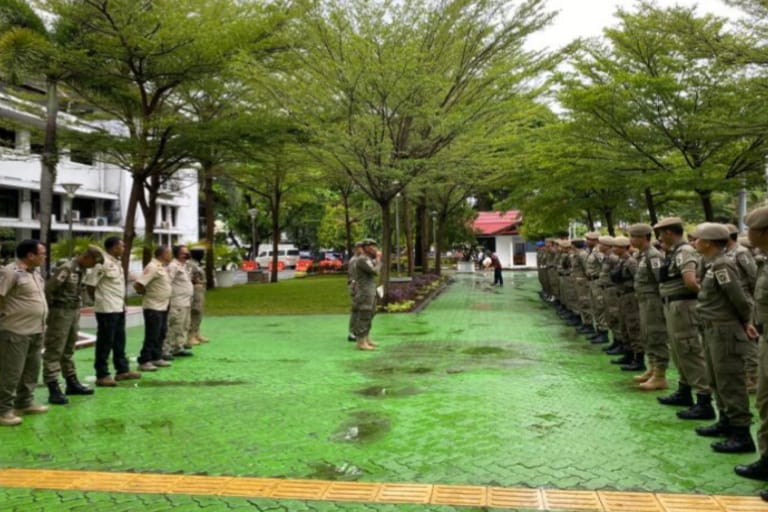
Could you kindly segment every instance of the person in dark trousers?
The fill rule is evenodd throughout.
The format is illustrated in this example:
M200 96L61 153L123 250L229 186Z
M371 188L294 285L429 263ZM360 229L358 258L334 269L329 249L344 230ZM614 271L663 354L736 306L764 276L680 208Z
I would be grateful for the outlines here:
M491 258L491 265L494 271L494 280L493 285L503 286L502 267L501 263L496 253L492 253Z

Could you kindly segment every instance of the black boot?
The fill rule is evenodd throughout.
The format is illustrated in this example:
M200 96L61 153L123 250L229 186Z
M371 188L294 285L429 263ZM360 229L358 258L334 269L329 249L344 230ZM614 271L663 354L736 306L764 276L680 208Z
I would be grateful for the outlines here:
M46 383L49 391L49 397L48 402L51 404L61 405L65 405L69 403L69 401L65 395L61 391L58 381L53 381Z
M763 455L759 460L747 465L738 465L733 469L737 475L748 478L768 481L768 455Z
M722 441L715 442L710 445L715 452L722 453L753 453L757 450L751 435L749 426L730 426L729 431L728 438Z
M594 333L595 332L592 326L587 324L584 324L575 330L579 334L590 335Z
M644 352L635 352L633 360L628 364L622 365L621 368L622 371L645 371L646 367L644 361Z
M768 502L768 490L764 490L759 492L759 495L763 501Z
M716 415L711 403L711 395L705 394L697 393L697 403L688 409L677 412L677 417L686 420L704 420L715 419Z
M614 338L610 345L601 349L602 351L607 353L610 351L614 350L621 345L621 343L618 339L614 337ZM603 333L605 334L606 338L610 338L608 332Z
M693 400L690 385L679 383L677 391L676 391L670 395L662 397L657 397L657 399L662 405L683 406L693 406Z
M598 332L596 335L589 338L591 344L603 344L608 342L609 341L609 337L607 333L603 332L602 333Z
M581 319L577 316L574 317L566 318L566 322L565 320L566 325L570 326L571 327L579 327L583 325Z
M73 375L66 378L66 384L67 382L66 391L66 395L92 395L94 392L94 390L83 385L78 381L77 376Z
M611 360L610 363L613 364L623 365L628 364L632 362L634 358L634 353L630 350L625 349L621 358Z
M604 350L607 356L608 355L621 355L625 353L625 348L623 342L620 340L615 341L616 345L613 349L608 350Z
M699 426L694 429L697 434L704 437L727 437L729 433L730 422L727 416L722 411L718 411L719 419L716 423L706 426Z

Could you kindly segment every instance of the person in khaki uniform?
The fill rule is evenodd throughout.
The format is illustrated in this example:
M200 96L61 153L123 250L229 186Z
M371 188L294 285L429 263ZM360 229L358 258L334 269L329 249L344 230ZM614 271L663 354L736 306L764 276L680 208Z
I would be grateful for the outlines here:
M82 293L84 289L83 279L87 270L103 262L103 256L99 247L91 246L78 256L58 266L46 283L45 289L49 310L47 329L44 337L43 380L49 391L48 403L64 405L70 402L59 386L59 374L63 374L66 384L66 395L91 395L94 391L79 382L73 358L78 336Z
M727 224L726 226L729 232L729 238L726 250L726 254L736 265L742 287L750 303L753 314L752 319L754 322L754 301L753 297L758 271L756 261L750 250L739 242L739 228L732 224ZM755 393L757 385L758 357L758 348L757 339L749 340L748 348L745 358L745 369L747 376L747 388L750 393Z
M604 329L610 332L612 342L610 346L603 350L609 355L616 355L624 353L624 348L625 340L621 339L621 330L619 300L619 292L616 284L611 277L612 273L619 264L619 259L613 252L613 237L609 236L601 236L599 240L600 248L604 255L598 279L605 312L604 318L605 320Z
M550 291L551 295L550 300L555 307L559 307L561 304L561 298L559 282L558 266L560 255L560 247L556 239L550 239L547 273L548 273L548 280L550 287Z
M356 346L360 350L374 350L376 346L370 339L370 332L376 307L377 287L377 282L381 266L381 255L374 240L365 239L362 246L362 254L356 259L354 273L356 282L354 302L358 311L357 322L355 326Z
M698 297L697 310L706 351L708 370L719 412L719 421L713 425L695 428L697 435L709 437L727 437L724 441L712 443L712 450L723 453L750 453L756 450L749 431L752 415L750 411L744 364L750 337L756 337L757 333L751 322L752 305L747 299L740 281L736 265L725 253L729 236L728 229L721 224L705 223L698 225L694 234L696 249L702 256L703 269L701 287Z
M142 275L134 284L134 288L143 298L143 310L145 334L142 348L138 361L140 371L155 371L162 367L169 367L171 363L162 359L163 351L163 345L167 332L168 311L171 294L171 280L166 267L172 258L171 249L163 244L155 249L153 258L144 269Z
M599 238L600 234L596 232L589 232L585 235L586 241L586 258L585 263L586 267L588 302L589 313L587 319L591 328L591 332L585 333L591 343L597 344L607 342L607 334L599 330L599 326L600 322L599 318L602 313L598 300L599 288L597 285L603 255L599 250Z
M193 296L191 305L189 339L191 345L197 345L203 343L208 343L210 339L200 334L200 329L204 311L206 288L206 278L204 269L199 262L192 258L186 263L189 265L191 278L193 285Z
M628 229L631 243L638 251L638 265L634 284L640 316L640 325L643 344L648 362L647 372L633 378L639 383L638 388L644 391L667 389L666 372L669 361L669 356L666 325L661 297L659 293L659 274L663 263L664 255L651 244L652 226L640 223L631 225Z
M743 477L768 481L768 331L765 327L768 323L768 265L762 264L759 268L758 278L756 283L754 296L756 308L755 313L755 322L760 333L759 348L759 359L756 403L760 420L756 436L760 458L751 464L739 465L734 468L736 474ZM768 205L751 211L745 218L745 222L749 229L748 238L754 248L764 253L768 252ZM760 494L764 501L768 501L768 490L763 490Z
M624 356L611 362L615 364L620 364L622 371L645 371L644 352L641 330L639 307L634 288L635 275L637 271L637 262L630 250L630 239L620 236L613 239L613 252L618 258L619 262L612 272L612 278L618 291L620 331L622 340L626 341Z
M664 264L660 271L660 294L663 300L671 356L678 370L679 376L679 387L672 395L656 398L663 405L689 406L689 409L677 412L678 418L690 420L715 419L715 412L711 404L711 390L703 344L700 338L696 304L700 288L696 277L699 264L698 255L684 237L683 221L678 217L669 217L661 220L653 227L667 251ZM692 391L696 393L696 404L693 403Z
M125 247L124 242L118 237L108 237L104 243L105 252L103 263L97 265L88 272L85 279L85 284L94 301L97 323L97 335L94 366L97 378L96 385L100 387L116 387L118 381L142 378L140 373L130 371L130 366L125 351L126 342L125 331L125 280L121 260ZM116 375L114 379L110 374L108 361L111 352Z
M23 240L16 248L17 261L0 268L0 426L14 426L22 423L22 416L29 414L38 414L48 412L48 406L34 404L34 392L40 371L41 361L41 352L48 310L44 287L44 282L39 272L39 268L45 261L46 247L37 240Z
M570 255L571 261L571 275L572 283L576 297L577 310L579 323L576 325L578 334L589 334L593 333L592 326L592 318L590 308L589 283L588 278L586 241L581 239L576 239L572 240L572 247Z
M356 286L356 275L355 262L362 254L362 250L363 242L361 241L356 242L353 254L349 260L348 265L348 280L347 282L351 305L347 341L352 342L356 342L357 340L354 331L358 316L358 310L355 302Z
M190 256L189 249L184 245L174 247L173 252L174 259L168 264L167 271L170 278L172 291L170 299L170 307L168 317L168 330L164 345L164 360L168 354L173 358L178 357L188 357L193 355L191 351L186 350L188 339L192 299L194 291L189 268L187 262Z

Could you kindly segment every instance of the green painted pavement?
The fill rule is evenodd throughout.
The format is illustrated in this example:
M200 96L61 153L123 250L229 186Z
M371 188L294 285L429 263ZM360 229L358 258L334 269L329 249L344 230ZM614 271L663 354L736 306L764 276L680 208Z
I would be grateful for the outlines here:
M27 418L21 427L0 429L1 467L126 471L403 482L715 493L752 495L761 485L733 475L734 464L753 460L753 455L715 455L708 446L711 441L693 434L694 423L676 420L673 408L659 406L653 396L634 391L629 374L618 371L598 349L572 333L537 296L534 274L506 274L506 288L492 288L486 276L461 277L420 315L378 315L372 334L382 347L375 353L358 352L344 340L347 320L344 316L206 318L203 331L215 341L195 349L196 356L116 389L98 389L94 397L74 397L70 406L56 407L47 415ZM56 501L70 510L109 506L111 510L132 510L140 505L148 510L256 507L265 510L364 510L366 506L253 500L17 490L0 490L0 502L19 502L26 511ZM81 376L92 373L92 350L77 352ZM137 355L141 330L129 330L129 354ZM370 505L370 510L390 510L391 505Z

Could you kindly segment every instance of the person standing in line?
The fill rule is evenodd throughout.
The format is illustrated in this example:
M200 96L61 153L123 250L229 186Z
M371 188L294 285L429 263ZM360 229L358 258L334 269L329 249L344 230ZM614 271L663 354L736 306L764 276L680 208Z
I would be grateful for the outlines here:
M39 414L48 412L48 406L34 404L34 392L40 371L41 361L41 352L48 311L43 279L38 270L46 259L46 248L39 240L23 240L16 248L16 261L0 268L0 426L14 426L22 423L22 416L30 414Z
M499 259L497 254L495 252L490 255L491 264L494 273L494 277L493 286L497 286L502 287L503 285L502 269L502 265Z
M357 349L362 350L374 350L375 346L370 339L370 333L376 306L377 282L381 265L381 255L374 240L367 239L362 242L362 254L356 259L354 272L356 285L354 302L358 312L357 320L354 333L357 341Z
M197 345L201 343L208 343L210 339L201 335L200 329L204 311L206 288L207 282L204 269L200 263L191 257L187 264L189 265L191 278L193 285L193 296L191 306L189 339L191 345Z
M645 371L643 340L641 331L639 307L634 287L635 276L637 272L638 263L630 250L630 240L622 235L613 239L613 253L619 258L619 263L612 272L612 279L616 285L619 304L619 320L621 339L626 341L624 357L610 361L614 364L620 364L622 371Z
M66 395L92 395L94 390L83 385L79 382L73 358L78 336L82 293L84 289L83 280L87 270L103 262L103 255L98 247L90 246L78 256L58 266L46 283L45 289L49 312L47 327L44 338L43 369L43 380L49 391L48 404L64 405L70 403ZM66 394L61 390L58 379L62 373L66 383Z
M171 250L168 246L162 245L155 249L153 258L144 269L142 276L133 284L137 293L143 296L143 310L145 334L142 349L138 359L140 371L155 371L162 367L170 367L171 363L162 359L163 345L167 332L168 311L171 294L171 281L166 268L172 258Z
M174 259L169 263L167 269L171 282L171 292L167 334L164 344L164 355L169 355L173 358L180 357L188 357L194 354L187 349L191 308L191 304L194 290L189 269L187 262L190 256L189 249L183 245L174 247L173 252Z
M768 322L768 265L762 264L759 268L759 272L754 295L756 306L755 320L757 324L757 329L760 333L759 348L759 360L756 403L760 420L757 432L757 443L760 456L758 460L750 464L734 466L735 473L742 477L768 481L768 332L765 327ZM745 218L745 223L748 227L748 238L754 248L764 253L768 252L768 205L751 211ZM764 490L759 493L763 500L768 501L768 490Z
M356 285L355 263L362 253L362 242L356 242L355 245L354 251L348 263L348 279L347 283L350 296L351 307L350 314L348 334L347 341L352 342L356 342L357 340L354 331L357 322L358 312L356 302L355 303Z
M125 325L125 276L120 262L125 249L124 241L118 237L108 237L104 243L105 252L103 264L97 265L86 274L85 283L90 295L94 298L94 302L97 322L97 335L94 366L96 374L96 387L116 387L118 381L142 378L140 373L130 371L130 366L125 351L126 344ZM109 357L112 353L115 377L111 376L109 369Z
M699 333L698 315L696 311L697 299L700 288L697 279L699 259L695 249L689 244L684 236L683 220L678 217L663 218L654 226L654 230L666 249L665 261L660 271L660 294L663 300L671 356L678 370L679 380L678 389L669 396L656 398L662 405L689 406L689 409L677 412L678 418L689 420L714 419L716 415L711 403L711 391L704 348ZM696 392L696 405L693 401L692 391Z
M603 260L605 256L603 252L601 252L599 243L600 233L596 232L590 232L586 234L586 239L589 250L586 262L588 283L589 287L591 317L594 334L589 337L590 343L597 344L607 343L609 338L607 330L605 326L605 307L602 296L602 291L598 282Z
M650 242L653 229L649 224L633 224L628 229L631 243L638 251L638 265L635 277L635 292L637 296L640 316L641 335L648 362L648 367L646 372L633 378L634 382L639 382L638 389L645 391L667 389L666 371L669 363L669 356L666 325L661 297L659 293L659 273L664 261L663 254Z

